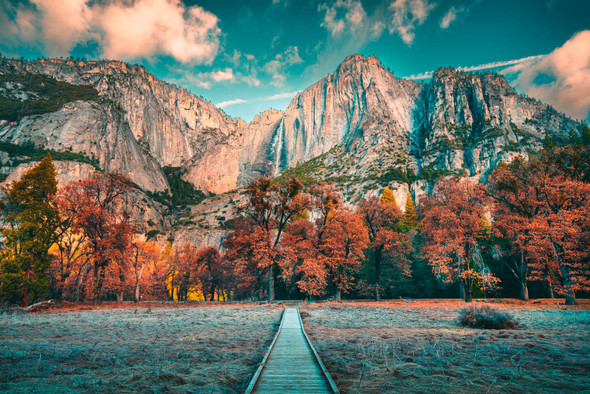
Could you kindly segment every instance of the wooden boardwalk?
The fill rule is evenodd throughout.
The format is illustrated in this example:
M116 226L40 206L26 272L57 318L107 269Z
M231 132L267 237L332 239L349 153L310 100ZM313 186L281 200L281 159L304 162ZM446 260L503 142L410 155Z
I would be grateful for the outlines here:
M298 310L294 308L286 308L282 320L281 325L264 359L246 391L247 394L253 393L339 393L337 389L312 345L303 328Z

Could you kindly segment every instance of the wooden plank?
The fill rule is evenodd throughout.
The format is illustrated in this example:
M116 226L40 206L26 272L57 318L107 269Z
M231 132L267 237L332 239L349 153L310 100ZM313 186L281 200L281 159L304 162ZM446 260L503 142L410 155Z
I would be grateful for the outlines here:
M246 392L248 394L252 392L261 393L287 393L291 392L304 393L338 393L337 389L331 380L304 331L298 309L292 308L286 308L284 312L280 327L271 346L251 382Z

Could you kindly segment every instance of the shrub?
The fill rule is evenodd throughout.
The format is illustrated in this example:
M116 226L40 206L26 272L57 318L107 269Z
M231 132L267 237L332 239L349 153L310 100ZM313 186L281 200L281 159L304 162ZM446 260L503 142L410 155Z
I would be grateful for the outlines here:
M459 311L459 323L461 326L474 328L489 329L516 329L520 328L520 324L513 319L513 316L508 313L500 311L487 305L482 306L472 306L464 308Z

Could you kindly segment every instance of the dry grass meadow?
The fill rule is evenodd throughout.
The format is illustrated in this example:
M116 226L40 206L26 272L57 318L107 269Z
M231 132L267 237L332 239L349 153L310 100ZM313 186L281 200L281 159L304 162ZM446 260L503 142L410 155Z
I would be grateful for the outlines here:
M244 391L269 345L280 322L282 307L261 305L189 306L142 305L122 308L111 307L52 311L40 313L0 315L0 392L186 392L231 393Z
M494 393L499 392L522 393L532 392L543 393L590 392L590 312L588 304L569 309L557 306L554 300L545 302L488 304L511 313L524 327L518 330L484 330L459 327L457 323L458 309L466 305L460 301L400 301L378 303L345 303L311 304L300 308L306 330L342 393L381 393L390 392L407 393Z

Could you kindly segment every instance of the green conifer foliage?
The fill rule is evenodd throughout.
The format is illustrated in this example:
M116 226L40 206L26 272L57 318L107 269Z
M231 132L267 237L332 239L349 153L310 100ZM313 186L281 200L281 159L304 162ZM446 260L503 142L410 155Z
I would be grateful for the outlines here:
M5 216L5 220L10 226L3 231L5 250L0 257L0 297L10 302L18 302L22 305L26 305L31 301L41 299L48 296L48 278L47 273L51 260L49 250L54 241L54 234L60 220L60 216L54 202L54 197L57 191L57 183L55 169L50 154L35 167L26 172L19 182L14 182L7 192Z

